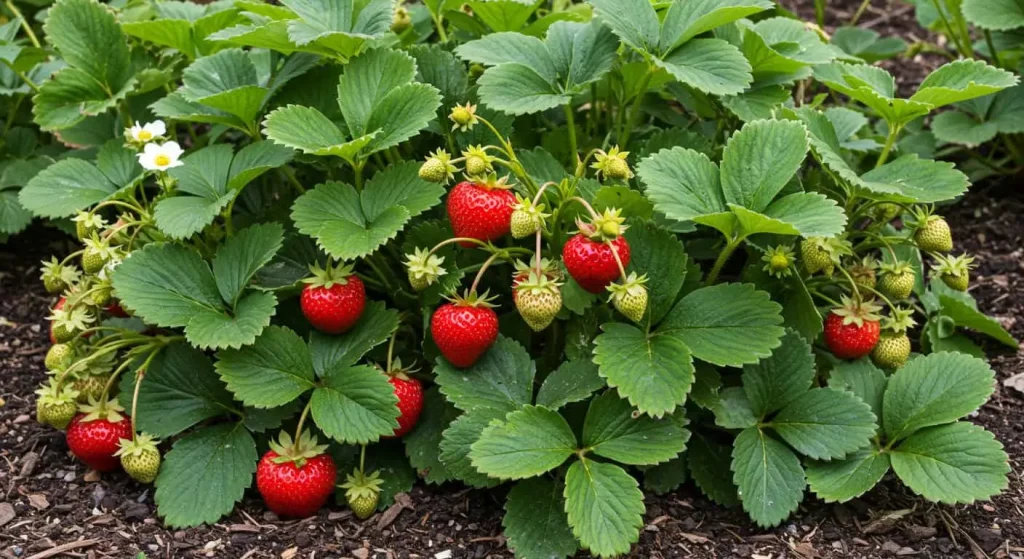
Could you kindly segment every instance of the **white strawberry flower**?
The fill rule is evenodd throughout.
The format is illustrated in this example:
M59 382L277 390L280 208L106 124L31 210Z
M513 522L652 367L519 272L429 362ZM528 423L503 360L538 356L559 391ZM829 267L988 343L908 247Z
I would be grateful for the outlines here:
M163 136L166 132L166 125L161 119L141 125L137 120L134 125L127 129L127 133L131 140L140 143L147 143L158 137Z
M177 142L172 141L162 144L150 143L146 144L142 153L138 154L139 161L143 168L150 170L165 171L171 168L180 166L184 164L180 159L180 157L184 151Z

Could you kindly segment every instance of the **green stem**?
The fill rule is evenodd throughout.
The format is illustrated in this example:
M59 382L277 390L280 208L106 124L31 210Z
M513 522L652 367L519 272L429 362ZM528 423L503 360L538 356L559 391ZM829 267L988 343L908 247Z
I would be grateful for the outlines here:
M821 28L824 28L825 22L824 23L825 9L825 0L814 0L814 5L816 21L817 25ZM869 0L865 0L866 4Z
M577 143L575 120L574 115L574 111L571 103L564 105L569 140L570 162L574 172L579 159Z
M961 55L967 58L971 58L972 53L969 47L965 50L961 42L961 38L958 32L954 29L946 15L946 13L942 6L940 5L939 0L931 0L949 34L953 40L954 44Z
M5 4L7 7L16 17L20 19L22 27L28 36L34 47L38 48L42 48L39 40L31 28L27 20L20 11L14 4L12 0L5 0Z
M649 67L645 75L642 79L627 122L619 137L619 144L622 149L626 149L633 129L637 125L644 97L654 74L654 69Z
M990 30L984 29L983 32L984 38L993 60L994 64L998 67L1002 67L1002 63L998 52L995 47Z
M849 25L851 26L855 26L867 8L870 4L871 0L863 0L851 19Z
M714 285L722 269L738 246L741 244L745 237L738 236L727 244L721 251L705 281L705 286L709 286Z
M280 168L282 172L286 177L290 183L300 195L306 192L305 188L297 178L293 170L290 166L286 165Z
M39 90L39 86L36 84L22 72L15 68L12 63L5 59L0 59L0 62L2 62L14 73L32 89L36 94Z
M362 192L363 186L363 170L366 160L358 161L353 164L353 169L355 177L355 184L357 192Z
M478 286L487 268L497 259L499 255L498 253L494 253L484 262L477 274L470 288L469 294L475 293Z
M901 127L889 124L889 133L882 151L879 156L877 162L876 160L875 168L882 166L887 160L899 134Z
M304 425L310 411L312 399L310 399L305 406L297 424L292 448L293 455L298 456L300 444L299 443Z
M439 15L435 15L432 13L431 15L440 39L442 43L448 43L448 36L444 28L443 17Z

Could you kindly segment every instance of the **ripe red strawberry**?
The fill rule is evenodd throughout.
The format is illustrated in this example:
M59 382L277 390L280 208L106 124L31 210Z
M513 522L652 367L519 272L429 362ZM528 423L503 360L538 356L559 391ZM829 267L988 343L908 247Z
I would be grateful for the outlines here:
M593 240L581 233L571 238L563 247L563 260L569 274L588 292L598 294L604 292L607 286L620 277L620 271L610 247L604 240ZM629 265L630 259L630 246L624 237L619 236L611 242L616 248L624 268Z
M497 339L499 323L496 313L484 297L479 297L473 292L463 297L454 297L451 302L443 305L436 310L431 319L431 333L436 344L445 358L454 365L461 368L472 366L490 347Z
M316 265L312 267L313 277L304 280L307 284L303 290L300 299L301 310L310 324L320 331L331 334L338 334L348 331L361 317L366 305L366 295L364 283L352 272L351 267L345 266L329 267L325 270Z
M115 403L102 401L94 406L82 406L83 413L77 415L67 427L66 438L70 450L75 456L92 469L103 472L115 470L120 464L120 459L115 455L120 449L119 439L132 439L132 430L130 421L120 413L124 410Z
M121 306L118 301L114 301L105 306L105 311L112 316L118 318L126 318L130 316Z
M318 445L315 438L305 431L296 444L287 433L281 432L280 442L270 442L271 449L263 456L258 465L256 475L257 488L269 509L280 516L299 518L311 516L317 512L334 492L337 473L333 459L325 453L326 445Z
M461 182L453 188L447 197L447 213L452 225L453 234L457 237L466 237L486 241L493 241L510 233L512 214L517 201L514 195L502 181L488 181L487 183L471 182ZM459 243L465 247L472 247L473 243Z
M398 373L390 375L389 382L393 387L394 393L398 398L398 406L400 413L398 419L399 427L395 429L391 437L400 437L412 430L418 420L423 407L423 389L420 381L407 375L399 369Z
M880 317L876 314L881 308L877 305L865 302L857 304L844 297L842 306L832 310L826 318L824 325L824 341L832 353L840 359L857 359L869 354L878 343L880 335Z

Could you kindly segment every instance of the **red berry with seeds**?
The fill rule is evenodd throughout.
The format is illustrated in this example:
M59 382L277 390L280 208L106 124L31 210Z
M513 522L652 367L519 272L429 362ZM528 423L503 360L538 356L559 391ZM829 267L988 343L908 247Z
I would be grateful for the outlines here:
M511 229L511 218L517 201L514 195L501 180L487 183L469 182L458 183L450 192L447 201L447 213L452 225L453 234L457 237L466 237L486 241L492 241L509 234ZM460 242L460 246L471 247L472 243Z
M362 315L366 304L366 295L364 283L352 271L348 266L329 267L325 270L315 266L311 267L314 276L305 280L307 284L300 297L301 310L310 324L320 331L331 334L341 334L352 328Z
M456 297L452 302L441 306L434 313L431 319L431 333L436 344L445 358L456 367L465 368L473 365L490 347L497 340L499 324L497 315L484 298L479 298L473 292L466 297Z
M871 353L880 340L880 318L877 313L881 308L877 305L870 303L853 303L848 299L844 297L842 306L832 310L826 318L824 325L824 340L830 351L837 357L841 359L857 359Z
M400 372L389 377L389 382L393 387L394 393L398 398L398 406L400 413L398 420L399 426L390 437L400 437L411 431L416 424L423 408L423 389L420 381Z
M329 497L334 494L337 471L333 459L325 453L326 445L317 445L317 440L306 432L296 444L286 433L282 433L278 442L271 442L271 449L261 459L258 465L256 475L257 488L268 508L279 516L301 518L312 516L324 505Z
M103 472L115 470L120 466L120 459L115 455L120 449L120 439L132 439L132 430L130 420L119 413L122 409L114 403L101 402L95 406L83 406L84 413L75 416L67 427L66 438L70 450L76 457L92 469Z
M608 285L620 277L620 270L612 252L612 248L603 240L593 240L581 233L571 238L563 247L563 261L568 272L587 292L598 294L603 293ZM610 243L615 246L624 267L628 266L630 259L630 246L624 237L620 236Z

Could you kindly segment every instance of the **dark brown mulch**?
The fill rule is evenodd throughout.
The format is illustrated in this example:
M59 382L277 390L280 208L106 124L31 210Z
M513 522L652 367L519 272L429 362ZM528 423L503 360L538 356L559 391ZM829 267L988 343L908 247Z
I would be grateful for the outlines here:
M920 26L916 18L913 5L903 0L872 0L856 25L859 27L871 29L884 37L900 37L910 45L923 41L934 44L945 45L945 39ZM910 96L928 73L950 60L941 55L932 53L921 53L911 57L901 56L883 62L879 64L895 76L899 95L906 97ZM860 5L862 0L826 0L825 20L825 31L830 34L840 27L848 25ZM780 4L802 17L805 21L816 22L814 0L779 0Z
M94 475L69 456L62 434L34 423L34 389L43 377L42 359L48 344L44 318L52 301L37 282L38 260L61 246L45 242L57 235L36 226L0 250L0 396L7 401L0 410L0 556L11 558L39 557L63 544L69 557L132 557L141 550L153 557L359 557L511 558L501 537L501 493L463 490L459 486L415 487L396 518L379 515L362 523L335 505L304 521L281 521L266 512L256 496L250 494L236 512L216 525L177 531L166 529L155 515L151 488L133 483L122 474ZM1010 488L991 502L959 507L936 506L920 501L890 478L865 497L844 505L828 505L810 499L792 520L771 530L754 529L741 512L712 506L691 486L664 497L648 496L644 531L634 557L791 557L801 559L816 557L1024 557L1024 486L1020 474L1024 461L1024 394L1003 385L1004 380L1024 370L1024 355L988 344L1000 382L994 397L974 419L994 432L1007 448L1013 468ZM1017 338L1024 338L1024 304L1014 295L1024 289L1024 230L1018 217L1024 210L1024 196L1010 188L974 193L948 213L960 247L978 256L980 267L972 290L985 311L999 318Z

